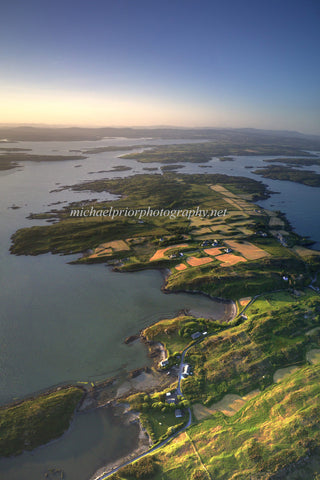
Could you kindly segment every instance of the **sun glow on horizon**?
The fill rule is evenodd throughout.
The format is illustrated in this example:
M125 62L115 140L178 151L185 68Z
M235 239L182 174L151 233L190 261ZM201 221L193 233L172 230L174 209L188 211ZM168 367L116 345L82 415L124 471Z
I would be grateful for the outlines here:
M313 1L306 4L293 0L288 10L286 2L220 2L205 0L200 5L190 0L183 2L148 2L144 1L98 2L96 6L87 2L49 2L39 5L39 1L5 2L0 16L1 58L0 103L1 108L0 123L7 123L135 126L172 125L190 127L250 127L277 130L296 130L306 133L320 134L319 55L318 48L320 37L319 23L320 3Z
M147 96L134 96L93 92L45 90L18 89L10 87L1 89L0 100L1 110L7 114L1 118L0 122L8 124L42 124L89 127L110 126L118 127L129 126L135 127L140 126L151 127L157 125L167 125L181 127L223 127L237 128L246 127L301 130L301 119L293 116L290 124L284 114L282 120L279 116L276 126L273 120L273 114L266 112L262 121L260 113L254 108L239 106L232 108L218 102L210 107L194 102L187 103L176 100ZM311 129L309 123L305 129L305 133L320 133Z

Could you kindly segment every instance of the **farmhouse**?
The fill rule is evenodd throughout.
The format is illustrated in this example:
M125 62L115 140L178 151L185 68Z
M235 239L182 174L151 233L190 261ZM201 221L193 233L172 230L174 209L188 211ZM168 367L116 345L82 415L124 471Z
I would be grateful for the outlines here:
M185 364L183 368L182 376L183 375L185 377L189 375L190 373L190 368L191 368L189 364Z
M164 360L160 361L160 367L164 367L168 365L169 364L169 360L167 359L162 359Z

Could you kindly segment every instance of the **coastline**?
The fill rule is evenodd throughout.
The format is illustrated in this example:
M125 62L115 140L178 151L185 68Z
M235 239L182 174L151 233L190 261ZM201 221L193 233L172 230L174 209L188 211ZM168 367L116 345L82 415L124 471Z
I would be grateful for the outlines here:
M102 476L110 474L113 471L123 465L132 461L141 455L146 453L153 448L153 445L150 438L140 421L139 414L125 410L124 412L120 413L120 416L132 415L131 420L124 419L124 421L133 421L138 423L139 427L138 447L134 449L131 453L121 457L115 461L109 463L103 467L97 470L90 480L99 480ZM167 353L164 346L160 342L155 343L147 341L143 334L145 328L139 332L139 340L144 343L148 351L148 355L152 357L153 363L153 367L158 364L160 360L167 356ZM215 301L218 301L231 307L227 315L227 320L218 320L225 321L232 321L237 316L238 312L236 302L232 301L226 301L222 299L218 299L199 291L195 292L187 292L185 293L203 294ZM164 278L171 273L169 269L161 269ZM114 407L119 408L120 407L119 403L116 403ZM197 312L190 312L187 313L194 315ZM134 335L132 341L137 341ZM166 293L177 293L175 292L163 292ZM142 388L141 391L145 392L146 390ZM130 339L128 343L131 343ZM125 394L127 396L129 392Z
M66 385L61 384L57 386L48 388L2 406L0 408L3 409L18 405L28 400L35 401L40 397L51 393L59 391L67 387L77 387L82 390L83 395L73 413L70 425L60 437L50 440L44 444L40 445L35 449L42 448L48 445L53 441L61 440L68 432L73 423L74 417L77 413L85 413L96 409L109 407L117 410L122 408L121 399L125 399L129 395L135 393L151 393L167 388L178 380L174 372L169 378L166 373L157 369L158 364L167 354L164 346L160 343L155 343L147 341L143 334L144 328L137 335L132 336L132 340L124 343L131 343L134 341L140 341L146 346L148 356L152 361L151 369L147 366L128 372L124 375L118 375L111 378L108 378L96 385L75 383ZM128 412L126 410L118 414L113 412L114 415L119 417L124 424L135 422L139 424L138 446L130 453L105 466L93 475L92 480L124 463L129 461L144 453L152 447L151 440L142 425L136 412ZM219 301L228 305L232 305L231 311L227 313L229 318L236 315L236 306L235 302L224 301L220 298ZM194 315L201 312L179 311L178 316L189 314ZM162 273L165 279L171 272L167 269L161 269ZM204 293L202 292L186 292L189 293ZM217 299L208 296L216 301ZM174 292L164 292L167 293L176 293Z
M225 307L230 306L230 312L224 314L222 318L217 319L217 321L222 322L231 322L237 315L237 306L235 300L228 300L217 297L214 297L207 293L203 292L200 290L192 290L182 289L172 291L164 287L160 289L166 294L175 294L184 293L198 295L203 295L218 303L221 303L225 305ZM199 319L202 315L200 311L191 310L187 313ZM213 320L213 317L209 317L208 320Z

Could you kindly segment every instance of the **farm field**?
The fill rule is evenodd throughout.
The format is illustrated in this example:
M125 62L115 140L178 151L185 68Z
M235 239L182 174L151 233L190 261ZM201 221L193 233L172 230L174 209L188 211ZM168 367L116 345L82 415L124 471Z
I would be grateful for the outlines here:
M260 248L256 246L251 243L243 241L243 243L235 242L237 241L227 240L225 243L230 247L235 250L236 250L240 253L248 260L254 260L262 258L269 255L269 254Z
M176 264L175 269L178 271L182 271L188 268L184 263L182 263L177 265Z
M178 245L172 245L169 247L162 249L157 250L154 254L150 259L150 262L153 261L165 258L165 253L173 249L179 249L188 248L189 245L187 244L182 244Z
M193 412L197 420L202 420L209 417L213 414L219 411L228 416L232 416L244 406L246 402L257 396L260 392L259 390L255 390L242 397L235 394L227 394L219 401L213 404L209 407L206 407L200 404L193 404Z
M198 257L200 258L194 257L190 257L187 259L187 263L191 266L193 266L193 267L207 264L213 261L213 259L209 257Z
M143 220L121 217L99 219L95 217L79 218L71 217L68 208L51 214L56 221L52 225L20 229L14 234L11 252L19 254L38 254L50 251L54 253L83 253L76 263L83 263L112 261L115 269L122 271L132 271L150 268L166 268L169 273L163 288L167 291L201 291L215 297L234 300L274 289L286 289L290 284L303 289L320 264L320 253L304 248L298 235L292 232L284 217L257 207L252 200L266 196L265 187L253 180L209 174L191 176L174 173L166 173L161 176L153 175L138 175L117 180L99 180L73 186L74 190L108 191L121 197L113 203L114 208L123 208L129 204L138 209L145 203L159 210L171 205L172 217L147 216ZM278 230L273 230L277 226L289 233L285 237L288 244L284 245ZM187 204L194 213L197 209L207 212L206 216L188 215ZM107 203L89 205L97 209L109 207ZM227 212L224 216L209 216L211 212Z
M218 260L222 262L227 265L221 265L224 266L235 265L240 262L246 262L246 259L240 256L237 256L230 253L231 254L224 254L219 256Z

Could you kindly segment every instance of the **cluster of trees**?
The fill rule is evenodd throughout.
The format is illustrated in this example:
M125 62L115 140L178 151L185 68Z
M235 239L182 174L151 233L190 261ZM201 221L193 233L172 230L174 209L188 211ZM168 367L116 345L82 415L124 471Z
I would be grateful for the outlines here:
M154 243L155 243L162 247L170 246L175 243L177 243L183 241L185 242L185 238L184 238L183 234L179 233L175 235L173 235L168 238L163 239L162 237L156 238L155 237Z
M206 377L205 372L203 368L199 368L196 375L187 377L183 383L183 389L184 393L188 398L192 402L197 401L202 398L203 393L205 392L206 382Z
M151 396L142 394L137 394L133 395L129 398L130 404L132 408L141 412L148 412L152 410L160 411L163 413L172 411L178 408L183 409L189 407L189 402L181 396L177 396L177 402L168 404L165 400L166 397L164 393L156 393Z
M194 333L198 331L210 331L210 333L215 332L222 330L227 327L222 325L218 322L213 321L202 318L197 318L199 319L189 321L183 324L180 328L178 332L180 336L184 338L188 338Z

